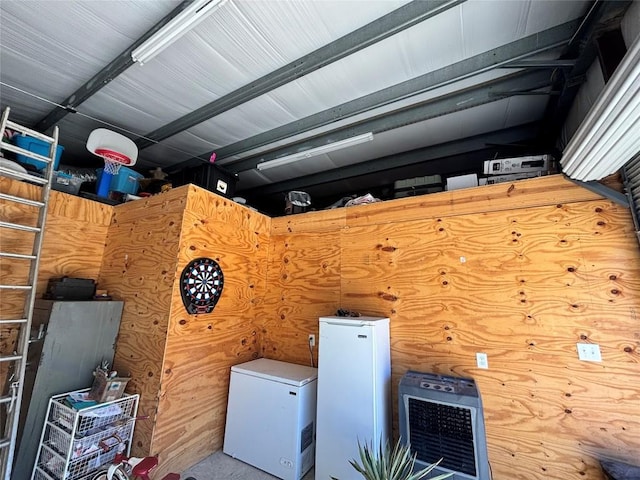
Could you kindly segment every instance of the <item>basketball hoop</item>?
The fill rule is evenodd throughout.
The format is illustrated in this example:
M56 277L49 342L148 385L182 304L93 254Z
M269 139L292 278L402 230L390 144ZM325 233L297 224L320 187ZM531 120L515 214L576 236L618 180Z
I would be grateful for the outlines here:
M104 198L108 197L112 177L118 173L122 165L132 166L136 163L138 152L137 147L133 141L122 135L106 129L97 129L91 132L87 141L87 149L94 154L103 158L105 163L104 169L97 190L97 195Z

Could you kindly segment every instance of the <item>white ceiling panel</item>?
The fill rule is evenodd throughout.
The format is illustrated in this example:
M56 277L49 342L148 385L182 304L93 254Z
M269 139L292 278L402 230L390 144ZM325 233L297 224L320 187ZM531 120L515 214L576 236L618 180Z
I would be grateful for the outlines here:
M157 128L155 124L167 123L263 76L322 46L396 8L405 2L373 2L366 8L359 2L237 2L229 1L196 28L177 41L172 46L144 65L134 65L100 92L105 96L82 106L97 114L95 106L111 101L122 105L130 102L133 106L124 116L129 129L136 123L150 125L149 131ZM155 122L141 113L139 105L146 105ZM339 10L345 18L340 22L331 22Z
M169 166L179 162L193 158L204 152L215 150L218 146L209 142L201 137L192 134L188 132L183 132L164 141L156 144L140 152L140 158L147 164L152 165Z
M555 1L521 0L517 1L507 0L481 0L465 2L462 6L463 39L465 57L472 56L515 40L561 24L583 15L589 3L584 1Z
M581 0L569 0L550 2L549 0L541 1L533 0L529 7L529 15L525 31L525 35L530 35L540 31L581 17L585 14L592 3Z
M142 171L157 165L170 169L188 160L297 121L399 84L585 15L592 4L592 0L469 0L305 75L289 72L282 84L253 99L249 92L251 83L273 73L307 55L409 3L409 0L259 0L227 0L199 25L143 65L134 64L103 87L59 123L62 144L66 149L63 161L74 158L83 165L101 163L86 150L86 139L93 128L109 128L135 139L175 122L186 127L190 122L183 117L231 93L239 104L190 128L170 130L169 137L140 151L138 167ZM0 2L0 104L12 106L12 118L28 125L44 118L53 108L97 74L179 4L181 0L45 0ZM469 88L517 71L513 69L497 69L384 105L304 132L299 129L286 137L218 162L233 171L237 159L250 166L265 153L279 150L277 154L306 149L313 143L327 143L345 136L343 129L397 113L406 124L391 130L391 119L380 127L371 142L270 170L241 172L239 188L244 189L289 180L319 172L330 172L339 184L341 168L531 122L550 121L554 104L548 95L516 95L464 110L466 101L476 98L479 90ZM461 93L453 114L434 110L435 118L412 124L406 109L450 93ZM586 43L581 29L571 51L556 50L537 55L538 59L554 60L568 54L574 60ZM536 130L516 131L535 149L551 148L535 136ZM626 36L635 37L634 9L622 26ZM547 65L542 72L559 81L572 75L559 75L555 65ZM596 24L600 13L618 5L603 1L602 8L592 10ZM364 29L362 40L366 43L372 31ZM342 185L359 185L354 177ZM566 92L562 85L554 85L555 90ZM390 180L389 170L379 175ZM334 44L331 52L341 56Z
M80 2L67 0L42 0L38 1L0 1L0 16L3 25L0 31L0 78L5 82L55 102L60 102L87 81L168 12L176 3L169 1L140 1L118 2L102 0ZM25 96L24 103L30 104Z
M398 83L498 46L512 42L529 33L526 26L530 16L530 2L481 1L464 3L403 32L292 82L202 124L204 129L221 134L217 143L224 145L329 108ZM564 22L578 15L584 7L584 2L569 2L568 6L561 8L563 14L553 18L553 25ZM500 34L486 40L482 49L478 47L484 43L478 38L493 30L499 30ZM476 33L474 25L479 17L483 23L482 29ZM508 19L514 19L511 28L500 28L504 24L511 25ZM479 82L479 78L466 83L468 85ZM452 41L442 42L445 37L450 37Z
M527 110L534 112L538 118L542 115L546 104L543 97L518 97L514 99L505 99L462 111L442 117L431 119L405 127L375 134L373 141L351 147L327 154L313 157L289 164L258 172L252 170L240 173L240 185L244 188L251 188L288 179L292 177L307 175L366 161L375 158L384 157L485 133L498 129L516 126L532 120L527 117L522 121L513 112Z
M287 85L269 94L260 97L188 130L198 135L206 136L208 132L217 132L221 137L223 145L231 143L243 138L258 134L294 120L293 116L289 115L289 119L280 111L284 109L272 97L282 98L288 95L280 91L286 89L291 92L291 85ZM284 145L331 130L365 120L372 117L380 115L435 98L516 72L514 69L496 69L407 99L387 105L311 131L292 136L286 139L232 158L238 158L276 147L280 145ZM256 117L256 111L261 113ZM258 125L258 119L263 126Z

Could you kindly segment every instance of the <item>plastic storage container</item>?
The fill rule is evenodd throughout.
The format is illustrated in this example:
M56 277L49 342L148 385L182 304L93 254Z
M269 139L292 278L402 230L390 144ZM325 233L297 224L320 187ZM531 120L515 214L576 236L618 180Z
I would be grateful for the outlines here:
M12 140L15 145L24 149L43 156L49 156L49 144L41 140L31 137L23 135L15 135ZM17 161L21 163L31 165L40 170L45 169L46 163L18 154L16 156ZM54 161L54 170L57 169L64 147L58 144Z
M55 171L52 180L51 186L55 190L74 195L78 194L81 184L83 183L81 179L65 173L59 171Z
M119 170L118 174L113 176L111 182L109 190L122 193L135 195L139 188L139 180L145 176L129 168L122 166ZM103 168L97 169L97 183L99 184L103 172Z
M217 194L230 198L234 197L236 184L238 180L238 175L230 172L222 167L212 164L202 164L194 167L186 168L170 176L170 180L174 186L179 186L191 183L206 189Z

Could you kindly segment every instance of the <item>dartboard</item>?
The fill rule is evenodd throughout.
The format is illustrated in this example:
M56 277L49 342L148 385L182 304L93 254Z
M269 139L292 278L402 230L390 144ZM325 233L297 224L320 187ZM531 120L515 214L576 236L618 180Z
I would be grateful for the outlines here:
M210 313L214 308L219 299L223 289L224 279L222 270L218 263L212 259L203 257L192 260L184 269L182 273L180 282L182 299L186 309L191 314Z

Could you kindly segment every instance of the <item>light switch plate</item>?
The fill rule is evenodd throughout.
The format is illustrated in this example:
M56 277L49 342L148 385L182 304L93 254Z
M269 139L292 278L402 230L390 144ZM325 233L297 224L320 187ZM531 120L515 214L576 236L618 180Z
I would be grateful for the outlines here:
M586 361L601 362L602 360L600 349L598 344L590 344L578 343L577 346L578 355L580 360Z
M488 363L488 358L486 353L483 353L480 352L476 353L477 364L478 368L488 369L489 368Z

